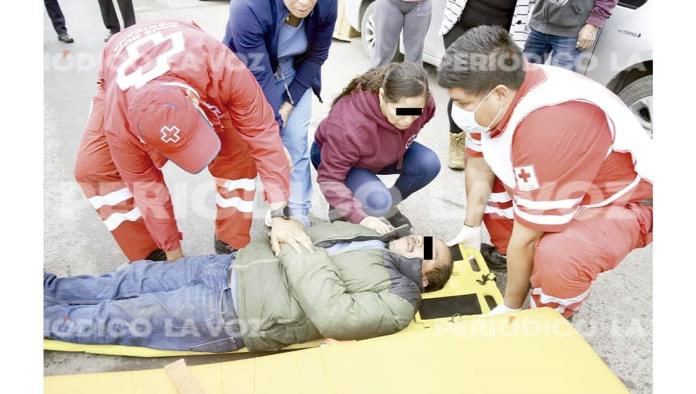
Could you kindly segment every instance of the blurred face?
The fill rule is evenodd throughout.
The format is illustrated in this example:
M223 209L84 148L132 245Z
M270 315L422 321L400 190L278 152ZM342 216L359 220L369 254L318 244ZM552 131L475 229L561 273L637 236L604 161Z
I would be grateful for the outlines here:
M316 4L317 0L283 0L285 5L293 16L301 19L307 17L311 12Z
M421 235L410 235L389 242L389 250L402 256L409 258L423 258L424 254L424 237ZM453 263L451 253L445 242L438 238L433 238L433 260L423 260L422 269L423 287L426 287L428 283L426 277L429 271L438 265L449 264Z
M501 119L503 114L506 112L515 96L514 92L504 85L498 85L491 90L477 95L468 92L461 88L451 88L447 90L455 104L466 111L473 112L476 121L479 125L493 129L497 126Z
M418 108L422 111L426 104L427 96L408 97L402 98L396 102L388 102L382 89L380 89L379 98L381 111L390 123L399 130L407 130L421 115L397 115L397 109L401 108L404 109L408 108L409 109Z

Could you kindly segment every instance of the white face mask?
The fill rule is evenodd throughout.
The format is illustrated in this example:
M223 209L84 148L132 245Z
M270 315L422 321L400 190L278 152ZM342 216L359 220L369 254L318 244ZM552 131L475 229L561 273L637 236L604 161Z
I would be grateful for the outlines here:
M475 119L475 113L491 94L493 91L492 89L475 108L473 111L467 111L453 103L451 114L453 120L459 128L468 133L474 132L475 133L480 133L489 132L492 125L498 118L503 110L502 106L494 118L488 126L483 126L477 123Z

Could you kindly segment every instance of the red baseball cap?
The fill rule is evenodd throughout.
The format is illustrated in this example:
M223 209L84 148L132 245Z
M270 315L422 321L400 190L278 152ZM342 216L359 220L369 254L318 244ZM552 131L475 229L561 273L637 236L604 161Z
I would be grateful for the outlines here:
M128 119L133 133L145 143L158 150L164 156L189 173L198 173L208 166L217 155L221 147L221 142L214 129L206 117L202 109L197 107L186 94L186 89L194 90L183 85L174 85L157 82L150 82L135 91L128 109Z

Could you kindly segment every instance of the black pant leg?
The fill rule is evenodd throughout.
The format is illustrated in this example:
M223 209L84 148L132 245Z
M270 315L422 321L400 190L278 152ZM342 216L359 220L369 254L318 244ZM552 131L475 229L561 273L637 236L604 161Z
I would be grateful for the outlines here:
M123 19L123 23L124 29L136 23L134 10L132 0L118 0L119 8Z
M462 130L454 121L451 114L452 112L452 107L454 104L452 99L450 99L448 103L447 110L447 114L449 122L450 128L450 133L452 133L457 134L462 132Z
M113 4L113 0L99 0L100 9L104 25L112 33L116 33L120 31L120 26L117 14Z
M65 23L65 19L57 0L44 0L45 6L46 9L53 26L57 34L67 34L67 29Z
M445 48L447 48L453 43L462 35L465 33L466 29L464 29L461 23L461 19L454 24L454 25L450 31L443 36Z

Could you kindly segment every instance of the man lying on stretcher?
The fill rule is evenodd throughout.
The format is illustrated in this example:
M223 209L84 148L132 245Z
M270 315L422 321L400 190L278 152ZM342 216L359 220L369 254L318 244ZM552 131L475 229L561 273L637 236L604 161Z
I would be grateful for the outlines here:
M249 351L270 351L324 337L341 340L362 339L394 333L404 328L412 321L421 301L421 292L437 290L443 287L452 273L453 255L442 240L416 235L388 239L363 226L342 222L317 225L307 230L314 245L314 251L299 253L285 244L276 258L267 240L254 241L233 255L185 257L173 263L141 261L133 263L123 270L102 275L59 278L49 273L44 273L44 337L70 342L90 344L113 344L161 349L209 352L230 352L246 346Z

